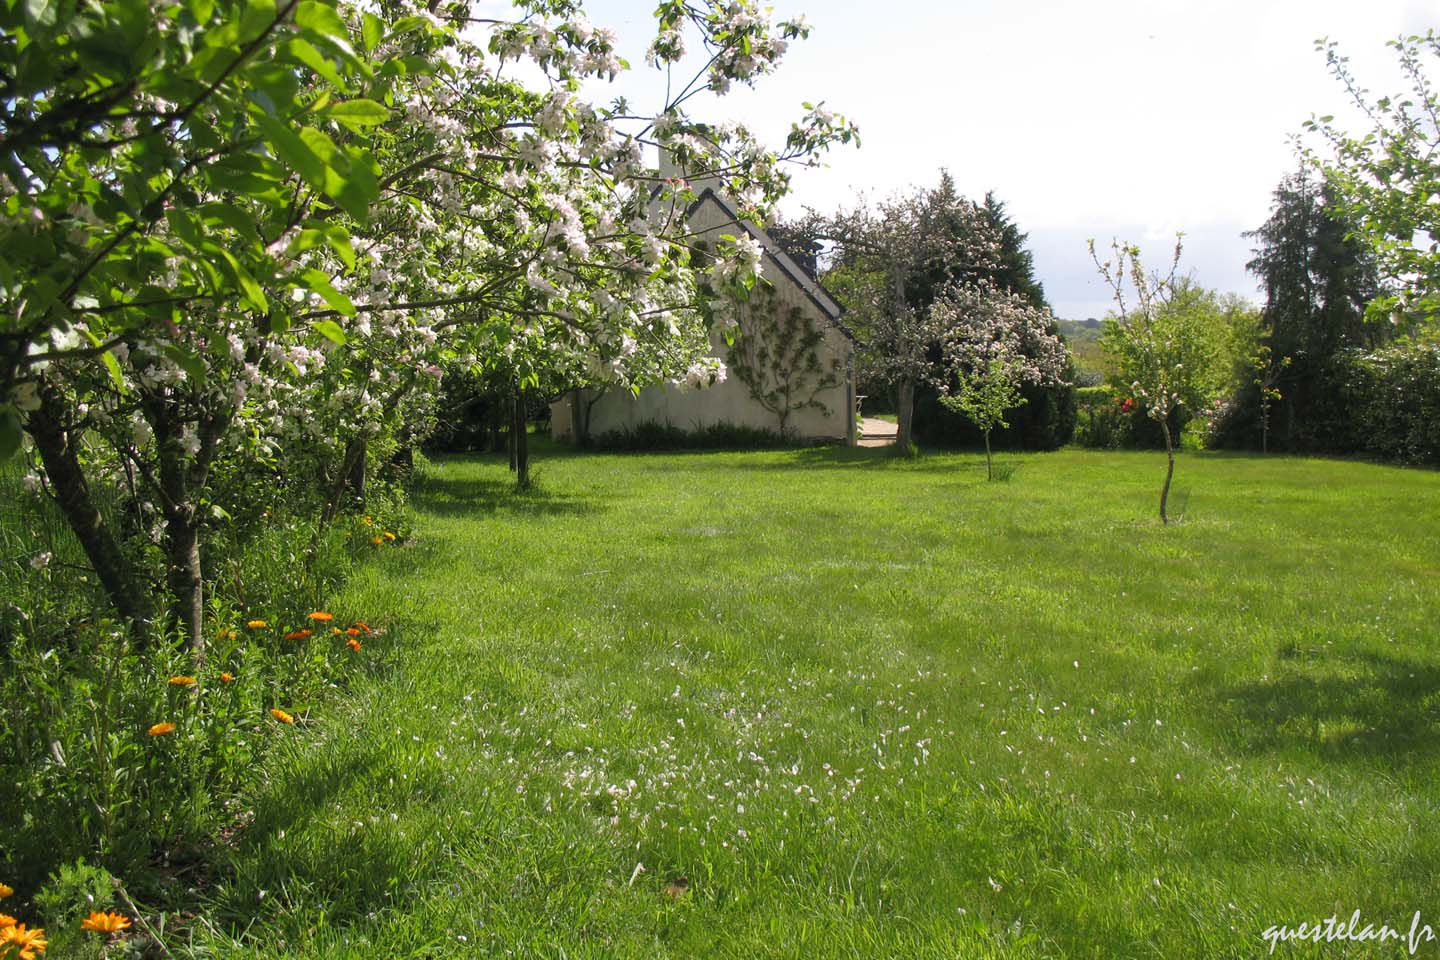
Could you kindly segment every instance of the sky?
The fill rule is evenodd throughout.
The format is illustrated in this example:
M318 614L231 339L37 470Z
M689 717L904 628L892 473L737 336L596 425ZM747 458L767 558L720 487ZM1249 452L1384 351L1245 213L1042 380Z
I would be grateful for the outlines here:
M1358 133L1362 124L1314 44L1319 37L1337 40L1366 87L1381 93L1402 89L1386 40L1440 26L1440 0L935 0L774 0L776 16L805 15L814 29L809 39L792 46L780 68L752 89L694 103L693 116L711 121L740 120L778 146L806 101L822 101L860 126L861 148L837 148L825 157L827 168L795 170L794 192L781 208L792 215L807 207L826 213L852 206L861 192L875 198L937 182L940 168L948 168L963 193L978 200L993 189L1028 239L1040 279L1058 316L1069 319L1104 316L1110 300L1085 247L1087 239L1135 241L1157 266L1170 254L1176 230L1186 233L1182 269L1202 285L1260 300L1254 279L1244 270L1253 243L1240 235L1264 223L1278 180L1298 166L1294 143L1311 115L1333 114ZM585 6L593 23L614 27L633 70L603 97L624 93L638 109L659 106L665 77L643 64L656 0L592 0Z

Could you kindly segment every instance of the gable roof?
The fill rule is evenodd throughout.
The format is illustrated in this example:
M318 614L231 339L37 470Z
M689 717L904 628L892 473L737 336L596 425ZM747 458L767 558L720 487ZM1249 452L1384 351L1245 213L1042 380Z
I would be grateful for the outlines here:
M797 286L831 323L834 327L851 340L855 340L854 334L841 321L845 310L814 276L784 251L762 228L747 220L742 219L736 209L711 187L706 187L687 209L685 215L687 219L708 201L715 204L736 224L741 227L756 240L781 272Z

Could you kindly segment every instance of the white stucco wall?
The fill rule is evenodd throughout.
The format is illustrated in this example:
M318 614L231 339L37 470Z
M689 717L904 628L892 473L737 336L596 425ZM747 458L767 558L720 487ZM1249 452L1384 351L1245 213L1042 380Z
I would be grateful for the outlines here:
M592 437L653 421L686 430L723 423L778 431L778 417L754 400L747 385L732 375L725 383L697 390L688 390L666 385L646 388L638 396L626 390L611 390L596 403L591 412L590 433ZM785 272L769 253L762 259L762 275L774 286L779 310L799 308L826 333L819 351L822 368L828 368L833 358L841 361L842 383L819 392L815 398L824 409L807 408L791 412L786 428L799 439L811 441L853 441L853 343L830 320L826 314ZM732 222L726 209L709 199L692 213L689 224L699 237L713 246L723 234L736 234L742 229ZM573 440L573 396L568 396L552 405L551 433L556 439ZM726 360L730 348L718 335L712 339L713 354Z

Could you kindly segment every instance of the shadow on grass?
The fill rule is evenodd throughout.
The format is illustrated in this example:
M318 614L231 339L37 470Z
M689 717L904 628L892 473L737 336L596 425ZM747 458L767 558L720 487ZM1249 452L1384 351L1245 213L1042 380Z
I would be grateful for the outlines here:
M412 503L418 512L444 516L470 516L482 514L551 515L580 515L605 509L604 502L595 498L569 493L558 493L547 488L542 480L523 491L517 490L512 477L500 480L472 478L459 479L432 475L419 477L414 485Z
M1335 662L1306 661L1301 654L1290 654L1282 675L1220 690L1222 731L1242 748L1254 752L1303 751L1342 761L1382 758L1390 762L1429 759L1440 753L1440 666L1377 653L1364 653Z
M896 455L891 447L851 447L839 445L830 445L791 450L783 456L751 460L734 464L736 468L761 471L780 471L829 469L890 468L916 472L941 472L952 473L964 467L968 461L956 459L952 451L943 451L946 455L943 460L923 453L908 457ZM982 471L985 466L982 455L975 459Z

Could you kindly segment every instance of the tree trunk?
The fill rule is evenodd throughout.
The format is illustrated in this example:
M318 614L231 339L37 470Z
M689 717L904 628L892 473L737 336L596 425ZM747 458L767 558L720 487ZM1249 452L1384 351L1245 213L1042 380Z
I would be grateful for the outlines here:
M167 521L168 585L173 598L173 617L189 640L197 671L203 664L205 651L203 589L203 579L201 569L198 524L194 522L193 509L186 508L179 511Z
M898 385L897 419L898 424L895 453L907 457L912 451L912 429L915 385L913 379L907 377L901 380Z
M1167 504L1174 471L1174 454L1172 438L1167 418L1160 421L1166 445L1167 459L1167 470L1160 500L1160 517L1163 524L1168 524Z
M523 490L528 489L530 483L528 469L528 438L526 409L523 391L517 391L514 398L512 433L514 437L514 460L517 488Z
M984 435L987 463L987 481L993 480L993 472L992 455L990 439L990 430L985 430Z
M158 479L165 522L165 546L167 561L167 583L171 596L171 617L188 640L195 657L195 668L199 668L203 661L205 645L203 591L199 547L199 529L196 498L193 494L187 461L180 440L181 425L158 400L151 408L151 425L155 432L158 458Z
M95 504L70 435L63 425L65 407L52 387L41 391L42 406L28 416L27 429L35 443L60 509L102 585L113 608L130 629L137 643L143 646L148 638L152 613L149 601L149 591L143 588L132 564L122 551Z
M368 452L368 440L363 437L356 437L347 444L345 455L344 489L353 499L363 502L365 494L366 472Z

